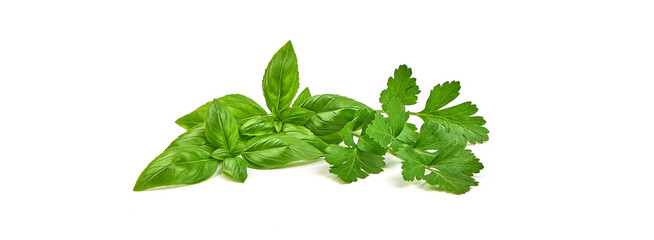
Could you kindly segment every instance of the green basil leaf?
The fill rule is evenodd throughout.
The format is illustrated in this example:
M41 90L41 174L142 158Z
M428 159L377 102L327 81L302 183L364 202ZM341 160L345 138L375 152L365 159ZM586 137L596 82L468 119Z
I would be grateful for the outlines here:
M230 152L224 149L217 149L211 153L211 157L218 160L222 160L226 159L230 157Z
M311 94L308 87L306 87L296 98L292 105L292 107L298 107L308 99L311 97Z
M217 166L217 161L210 158L210 152L205 148L197 146L178 146L165 151L154 159L143 171L135 184L134 191L141 191L155 187L180 184L194 184L205 180L209 178L216 172Z
M328 144L327 144L319 138L314 135L311 131L304 127L295 125L286 122L283 126L281 133L285 135L289 136L305 141L321 151L323 151L327 148Z
M304 108L298 107L291 107L281 112L280 116L279 116L282 122L285 123L291 123L297 125L301 125L303 124L313 116L316 113L312 111Z
M242 124L244 119L254 116L265 115L267 114L263 108L251 99L245 96L238 94L230 94L217 99L221 103L226 106L229 111L236 119L239 125ZM192 112L176 120L176 124L186 129L189 129L197 125L205 122L208 111L213 101L209 101Z
M228 158L224 160L222 167L222 171L231 177L235 180L242 183L246 180L247 176L247 170L246 163L242 158L238 157L233 157L235 158Z
M266 116L257 116L253 117L248 120L241 126L240 131L241 135L248 136L258 136L268 134L275 133L275 128L274 126L275 122L272 116L264 115Z
M281 134L272 134L253 138L248 143L248 147L246 151L242 153L242 157L246 160L250 167L254 168L263 169L278 168L294 161L315 159L323 155L320 151L308 143L299 139Z
M297 58L292 45L289 40L271 59L265 71L263 78L263 93L267 106L271 111L274 116L278 116L284 110L289 107L299 88L299 75L298 71Z
M338 135L345 125L353 119L357 112L361 109L373 110L365 105L352 99L337 95L328 94L324 95L317 95L312 97L303 103L301 107L314 111L316 113L303 125L320 138L327 143L335 144L340 143L343 139ZM354 126L354 129L358 129L359 126Z
M197 146L201 146L206 148L210 151L215 148L209 142L206 137L205 128L205 124L200 124L191 128L182 134L169 145L166 149L168 149L179 146L184 146L188 145Z
M231 151L235 146L239 137L238 126L235 119L228 110L226 106L216 100L214 100L208 112L206 124L206 134L208 140L214 147Z

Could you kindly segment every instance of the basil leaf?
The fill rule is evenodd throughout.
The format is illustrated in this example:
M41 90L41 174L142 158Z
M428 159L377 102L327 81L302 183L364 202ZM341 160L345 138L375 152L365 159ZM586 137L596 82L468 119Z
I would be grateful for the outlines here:
M218 160L222 160L226 159L230 157L230 153L227 150L223 149L217 149L211 153L211 157Z
M253 117L248 120L241 126L240 131L241 135L248 136L258 136L268 134L275 133L275 128L274 126L275 122L273 117L267 115L265 116L257 116Z
M281 132L285 135L289 136L305 141L321 151L324 151L328 145L306 128L301 126L294 125L289 123L284 124Z
M217 161L210 158L210 153L207 149L197 146L181 146L168 149L154 159L143 171L135 184L134 191L141 191L155 187L179 184L194 184L205 180L209 178L216 172L217 166Z
M298 107L308 99L311 97L311 94L308 87L306 87L296 98L292 105L292 107Z
M188 145L197 146L201 146L206 148L210 151L215 148L209 142L206 137L205 128L205 124L200 124L193 127L182 134L169 145L166 149L168 149L179 146L184 146Z
M251 99L245 96L238 94L230 94L217 99L221 103L226 106L229 111L236 119L239 125L243 123L244 119L254 116L265 115L267 114L263 108ZM209 109L213 101L209 101L192 112L176 120L176 124L186 129L189 129L206 121L206 117Z
M255 168L262 169L279 168L293 161L314 159L319 157L323 154L317 149L308 143L299 139L281 134L272 134L253 138L248 143L248 147L246 151L242 153L242 157L246 160L250 167Z
M243 159L239 157L234 157L236 158L228 158L224 160L222 167L222 171L231 177L235 180L242 183L246 180L247 176L247 170L246 163Z
M327 94L323 95L317 95L312 97L303 103L301 107L314 111L316 113L303 125L320 138L327 143L334 144L340 143L342 139L339 135L340 132L347 123L353 120L356 113L361 109L373 110L365 105L352 99L338 95ZM354 125L354 129L358 129L359 126Z
M239 137L238 126L235 119L228 110L225 105L216 100L214 100L208 112L206 124L206 133L208 141L216 148L223 149L230 151L235 147Z
M267 106L271 111L274 116L278 116L284 110L289 107L299 88L299 75L298 71L297 58L292 45L289 40L271 59L265 71L263 78L263 93Z
M312 111L304 108L298 107L291 107L281 112L280 116L279 116L282 122L285 123L290 123L298 125L302 125L303 124L313 116L316 113Z

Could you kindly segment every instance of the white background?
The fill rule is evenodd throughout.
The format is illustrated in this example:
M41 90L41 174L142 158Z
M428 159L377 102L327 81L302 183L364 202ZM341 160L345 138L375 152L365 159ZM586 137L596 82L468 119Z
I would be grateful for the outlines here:
M0 161L0 239L306 239L596 239L653 239L652 175L652 87L654 59L654 7L650 1L523 1L373 2L331 1L320 4L284 1L224 3L209 1L3 1L0 5ZM132 192L132 187L142 169L184 130L174 124L174 120L213 98L232 93L245 94L265 106L261 91L261 77L270 58L287 41L292 39L299 61L301 88L309 86L313 94L339 93L379 109L378 96L395 67L403 63L412 68L422 92L412 111L420 111L432 86L448 80L462 81L461 95L455 102L474 101L490 130L490 142L470 147L486 166L478 176L479 186L462 196L427 190L419 184L401 181L399 160L388 156L388 167L381 173L352 184L342 184L329 172L325 161L279 170L250 170L246 184L235 183L220 175L197 185L154 191Z

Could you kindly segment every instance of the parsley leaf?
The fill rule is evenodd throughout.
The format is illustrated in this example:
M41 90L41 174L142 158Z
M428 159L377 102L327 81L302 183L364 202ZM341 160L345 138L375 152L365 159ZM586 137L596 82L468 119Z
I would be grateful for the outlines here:
M330 145L326 150L325 159L331 165L330 172L336 174L343 182L350 183L365 178L370 174L376 174L382 172L382 168L385 164L382 156L373 153L362 151L356 148L351 148L334 145Z
M474 144L483 142L488 140L488 129L482 126L487 122L480 116L471 116L478 111L477 107L470 102L466 102L449 108L440 109L449 103L459 95L460 84L456 81L437 85L433 88L427 101L425 109L416 115L422 118L425 122L430 121L440 124L451 130L451 132L461 136L467 141Z
M416 104L417 100L417 94L421 93L416 83L416 78L411 78L412 70L405 65L401 65L395 70L394 74L394 78L392 77L389 78L387 84L387 88L381 92L379 101L384 104L390 102L393 98L397 97L401 101L403 105L411 105Z
M408 147L403 148L398 151L398 157L402 159L402 174L404 179L408 181L419 180L425 180L436 189L456 194L463 194L470 190L470 186L477 186L477 182L472 177L473 173L477 173L484 167L470 150L465 149L465 145L451 144L433 154L433 159L431 158L432 154Z

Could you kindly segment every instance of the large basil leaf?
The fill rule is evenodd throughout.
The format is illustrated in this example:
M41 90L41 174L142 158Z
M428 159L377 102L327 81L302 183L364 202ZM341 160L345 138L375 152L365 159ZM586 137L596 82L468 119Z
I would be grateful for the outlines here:
M205 131L205 124L198 124L182 134L169 145L166 149L168 149L179 146L184 146L188 145L205 147L210 151L214 149L214 148L211 144L207 139Z
M294 125L289 123L284 124L281 132L285 135L289 136L305 141L315 147L319 150L324 152L328 145L323 141L306 128L301 126Z
M299 88L299 75L298 71L297 58L292 45L289 40L271 59L265 71L263 78L263 93L267 106L271 111L274 116L278 116L285 109L289 107Z
M263 108L251 99L245 96L238 94L230 94L216 99L217 101L226 106L229 111L236 119L239 124L242 124L244 119L254 116L265 115L267 114ZM209 109L213 101L209 101L192 112L176 120L176 124L188 130L193 127L206 121L206 117Z
M242 157L246 160L250 167L262 169L279 168L293 161L314 159L319 157L323 154L317 149L305 141L281 134L271 134L254 138L249 141L247 150L242 153Z
M235 158L228 158L224 160L222 167L222 171L231 177L235 180L239 182L243 182L246 180L247 176L247 170L246 163L242 158L238 157L233 157Z
M208 112L206 124L206 131L207 139L214 147L227 150L231 152L235 147L239 137L238 126L235 119L228 110L226 106L216 100L214 100Z
M217 161L210 158L210 152L205 148L198 146L179 146L168 149L153 160L143 171L135 184L134 191L141 191L155 187L179 184L194 184L205 180L209 178L216 172L217 166Z
M291 107L281 112L280 116L279 116L282 122L285 123L290 123L298 125L302 125L303 124L313 116L316 113L312 111L304 108L298 107Z
M268 134L275 133L275 122L273 117L267 115L263 116L256 116L249 119L241 126L240 131L241 135L248 136L258 136Z
M365 109L372 111L372 109L361 103L349 98L337 95L329 94L317 95L312 97L303 103L301 107L314 111L315 113L304 125L317 136L327 143L335 144L339 143L343 140L339 135L340 132L346 124L354 119L354 117L358 110ZM355 130L361 126L354 126Z

